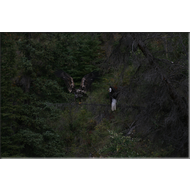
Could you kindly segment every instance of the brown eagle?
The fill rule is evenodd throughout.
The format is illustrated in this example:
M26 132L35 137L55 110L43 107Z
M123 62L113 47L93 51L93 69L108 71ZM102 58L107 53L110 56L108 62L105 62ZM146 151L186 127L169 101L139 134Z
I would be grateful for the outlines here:
M72 77L68 74L62 70L59 70L55 72L55 74L57 77L61 77L64 80L65 84L66 85L69 92L74 94L75 96L75 101L78 97L80 101L83 96L87 96L86 92L90 89L92 83L97 77L98 76L98 72L96 71L94 71L84 76L81 81L80 87L77 89L75 89L75 85Z

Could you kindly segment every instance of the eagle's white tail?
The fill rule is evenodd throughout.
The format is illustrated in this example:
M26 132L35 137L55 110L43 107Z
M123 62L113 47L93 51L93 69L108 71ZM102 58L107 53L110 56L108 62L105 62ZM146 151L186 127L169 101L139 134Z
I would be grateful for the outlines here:
M113 98L112 97L111 109L112 111L116 110L116 106L117 100Z

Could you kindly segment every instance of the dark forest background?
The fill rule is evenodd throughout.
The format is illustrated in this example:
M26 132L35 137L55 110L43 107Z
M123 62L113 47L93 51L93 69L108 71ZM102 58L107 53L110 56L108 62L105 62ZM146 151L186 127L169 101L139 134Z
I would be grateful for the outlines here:
M1 157L62 157L66 158L75 157L115 158L160 157L188 157L188 33L1 33ZM88 93L88 97L80 102L74 100L74 94L69 94L63 81L54 74L57 69L62 69L73 77L75 84L79 86L82 77L92 71L99 71L99 76ZM111 112L108 89L110 85L114 86L119 93L116 112Z

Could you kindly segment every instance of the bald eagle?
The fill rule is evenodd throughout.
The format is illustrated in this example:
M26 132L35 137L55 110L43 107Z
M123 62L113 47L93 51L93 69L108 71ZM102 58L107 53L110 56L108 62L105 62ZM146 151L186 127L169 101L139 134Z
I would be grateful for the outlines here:
M70 75L65 72L61 70L59 70L55 72L55 74L57 77L61 77L64 80L65 84L66 85L69 92L74 94L75 96L75 101L78 97L81 102L81 98L85 96L87 97L87 92L90 88L93 81L97 78L98 74L98 72L94 71L84 76L81 81L80 87L77 89L75 89L75 85L73 79Z
M113 111L117 110L116 109L117 98L119 93L116 89L111 86L109 88L110 101L111 105L111 110Z

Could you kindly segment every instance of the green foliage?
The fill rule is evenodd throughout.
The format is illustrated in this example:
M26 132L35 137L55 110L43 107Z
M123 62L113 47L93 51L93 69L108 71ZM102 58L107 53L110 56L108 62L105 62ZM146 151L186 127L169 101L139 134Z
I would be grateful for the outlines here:
M108 143L103 147L99 150L100 154L104 157L137 157L139 154L134 149L135 144L131 138L130 137L126 137L121 134L123 133L117 133L113 131L108 131L109 133L109 143Z
M48 131L48 130L42 133L35 133L28 129L24 130L21 130L18 134L17 132L15 143L22 144L23 148L22 148L21 152L24 152L25 156L28 157L63 157L64 155L64 149L61 147L63 146L61 143L58 135L50 129L50 131Z
M73 107L73 108L66 109L62 114L62 116L59 121L60 122L56 125L52 124L52 129L53 127L58 134L59 132L60 137L64 143L68 151L66 156L69 157L87 157L89 154L88 150L90 149L90 131L93 129L94 125L93 121L88 119L92 117L91 116L90 112L89 112L84 108L79 109L79 110Z
M151 141L141 141L141 139L139 138L132 138L129 136L125 136L121 133L117 133L109 130L109 142L99 150L99 152L103 157L122 158L134 158L139 157L143 158L144 157L164 157L168 155L173 151L172 147L159 149L159 146L156 146L151 143Z
M56 34L59 40L59 43L57 43L55 57L57 57L56 62L55 60L56 66L56 68L65 70L68 73L77 81L80 81L83 76L88 73L91 72L96 69L97 71L97 66L96 66L100 60L100 58L98 58L98 51L100 50L99 43L97 37L93 38L88 34L78 33L76 34L58 33Z
M51 127L60 117L60 110L51 106L52 103L69 102L73 96L68 94L63 82L59 79L55 77L54 73L56 69L62 69L71 74L77 80L93 70L98 70L97 65L100 59L98 54L99 48L99 42L96 37L92 37L90 34L58 33L1 33L2 44L1 84L2 100L1 106L2 129L2 140L1 147L3 157L63 157L65 154L65 145L58 134ZM79 125L85 128L80 122L86 121L80 114L79 121L73 122L73 129Z

